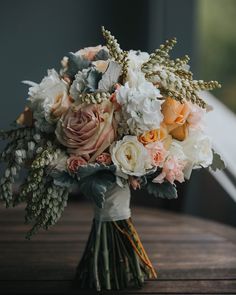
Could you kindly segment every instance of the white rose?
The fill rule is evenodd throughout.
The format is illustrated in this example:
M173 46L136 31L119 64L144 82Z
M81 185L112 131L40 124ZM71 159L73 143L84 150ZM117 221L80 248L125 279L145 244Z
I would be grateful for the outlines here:
M33 112L33 116L36 121L35 124L41 131L50 132L54 130L52 126L57 119L59 119L59 115L69 107L70 103L68 95L68 85L65 81L61 79L56 71L53 69L48 71L48 76L44 77L40 84L38 84L26 81L25 83L31 85L29 89L29 106Z
M130 175L141 176L147 173L147 170L152 168L151 159L147 151L142 144L138 141L136 136L126 136L121 140L112 145L110 150L113 163L115 164L118 170L126 174Z
M127 121L129 127L132 134L138 135L146 131L160 128L160 124L163 120L163 116L161 112L161 105L162 101L157 98L161 97L159 90L151 83L143 80L140 84L135 87L130 87L127 83L119 88L116 93L117 102L122 106L122 110Z
M180 144L183 148L184 153L187 158L188 163L187 167L189 168L185 171L186 177L188 179L191 173L191 168L193 169L197 169L203 167L205 168L211 165L213 160L212 143L210 138L200 130L198 130L190 129L189 135L184 141L180 142Z

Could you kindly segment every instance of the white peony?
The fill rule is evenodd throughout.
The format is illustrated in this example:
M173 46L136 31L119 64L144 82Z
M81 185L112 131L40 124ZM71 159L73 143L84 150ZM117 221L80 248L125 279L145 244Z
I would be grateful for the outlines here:
M161 105L162 101L157 98L161 97L160 92L153 84L147 81L143 80L138 85L134 87L130 87L128 83L118 89L116 93L117 102L122 106L122 110L130 130L131 134L138 135L146 131L160 128L160 124L163 119L163 116L161 112Z
M179 143L182 147L185 155L187 159L187 165L185 171L186 178L190 178L191 170L193 169L197 169L203 167L205 168L211 165L213 160L212 143L210 138L200 130L198 130L190 129L189 136L183 141Z
M44 77L40 84L29 82L24 82L31 85L28 92L29 96L29 106L32 110L34 119L36 120L35 125L38 128L42 131L47 132L51 132L54 130L53 123L58 119L58 115L69 106L70 102L68 96L68 84L63 80L61 80L57 72L53 69L48 71L48 76ZM55 105L56 109L52 109ZM52 112L54 112L54 116L52 116Z
M136 136L124 136L124 138L111 146L110 151L113 163L116 165L118 172L120 171L125 174L139 176L146 174L148 170L152 168L151 159L147 151L142 144L138 141Z

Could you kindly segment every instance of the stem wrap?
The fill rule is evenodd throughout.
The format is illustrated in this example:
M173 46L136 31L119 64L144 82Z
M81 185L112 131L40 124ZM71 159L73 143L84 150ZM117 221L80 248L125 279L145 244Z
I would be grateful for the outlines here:
M96 206L95 205L94 212L94 218L98 221L116 221L120 220L129 219L131 215L130 206L130 190L128 184L127 184L123 187L121 187L117 185L114 185L114 187L106 193L104 205L103 209Z

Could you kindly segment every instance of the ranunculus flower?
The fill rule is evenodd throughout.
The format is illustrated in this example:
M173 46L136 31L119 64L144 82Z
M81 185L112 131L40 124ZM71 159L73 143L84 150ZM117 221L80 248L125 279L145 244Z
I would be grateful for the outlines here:
M168 153L164 147L163 143L159 141L155 141L157 142L152 142L146 145L145 147L147 150L151 158L152 164L155 166L162 167L165 160L168 154Z
M76 53L74 54L79 55L86 59L90 61L93 61L96 55L99 51L103 49L107 51L107 47L105 46L97 45L99 46L91 47L87 47L76 52Z
M100 164L110 165L112 162L111 155L108 153L105 152L100 155L96 157L96 162Z
M105 149L109 147L116 137L116 123L113 116L114 110L113 104L107 100L100 104L88 104L74 105L68 109L68 110L58 122L56 130L56 135L60 143L67 147L69 153L79 156L83 156L91 162L95 160L97 156L101 154Z
M147 170L152 168L151 159L147 151L143 145L138 141L136 136L124 136L124 138L114 144L111 148L111 154L113 163L116 165L117 169L126 174L130 175L141 176L147 173Z
M155 183L163 183L165 179L166 180L168 181L172 184L174 184L174 181L183 182L184 182L184 175L183 170L185 166L185 162L178 159L175 156L171 155L173 156L169 156L164 163L162 170L162 172L156 177L152 180Z
M162 141L168 136L168 132L166 126L165 128L164 124L161 124L160 128L144 132L142 135L138 136L138 140L145 145L146 144L157 141Z
M82 166L83 166L87 164L87 162L83 157L79 156L70 156L67 160L67 167L70 172L75 173L81 165Z

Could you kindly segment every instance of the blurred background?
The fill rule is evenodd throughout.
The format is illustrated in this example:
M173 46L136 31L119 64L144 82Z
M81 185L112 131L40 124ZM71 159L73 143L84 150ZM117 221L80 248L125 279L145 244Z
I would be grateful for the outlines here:
M223 84L222 88L205 97L215 110L208 117L208 133L212 136L215 149L220 152L228 167L224 172L212 173L205 170L195 171L190 181L178 186L179 196L177 200L158 200L144 192L133 192L132 203L178 211L222 222L236 226L236 101L235 97L236 89L236 1L232 0L121 0L69 0L65 1L59 0L42 1L30 0L15 1L11 0L2 0L0 10L0 61L2 70L0 72L1 89L0 106L0 129L9 129L11 124L23 109L27 95L27 87L20 82L24 80L31 80L39 83L49 68L59 69L62 57L69 51L76 51L80 48L99 44L103 42L100 28L102 24L115 35L123 49L140 49L144 51L151 52L168 38L176 36L179 42L173 52L173 57L181 56L187 53L190 57L192 70L197 79L217 80ZM85 200L80 196L75 194L72 199Z

